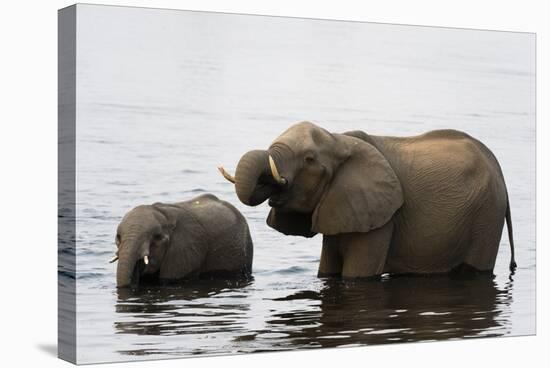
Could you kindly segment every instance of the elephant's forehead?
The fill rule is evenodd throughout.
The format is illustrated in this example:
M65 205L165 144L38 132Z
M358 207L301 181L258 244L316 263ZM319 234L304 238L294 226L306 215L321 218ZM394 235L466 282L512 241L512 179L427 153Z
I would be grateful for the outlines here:
M146 208L146 206L138 206L127 213L123 218L119 226L120 230L130 226L140 225L144 227L148 225L152 224L156 222L156 218L153 213L153 212L150 208Z
M126 215L126 217L136 217L151 216L153 211L152 210L151 206L147 205L139 205L130 210Z
M318 144L331 135L323 129L309 122L302 122L292 126L280 135L273 143L282 143L294 147L311 147Z
M278 143L283 143L293 147L298 146L311 145L314 143L313 138L310 131L305 130L301 129L301 130L286 131L273 141L273 144Z

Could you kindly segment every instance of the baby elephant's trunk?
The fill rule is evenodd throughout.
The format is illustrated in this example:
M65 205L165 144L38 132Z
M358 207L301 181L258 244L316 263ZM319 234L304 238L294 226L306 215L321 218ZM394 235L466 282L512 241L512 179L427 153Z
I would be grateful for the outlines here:
M117 287L127 287L131 285L135 267L138 259L137 246L137 241L126 241L121 244L119 251L119 258L117 268L117 273L116 277Z

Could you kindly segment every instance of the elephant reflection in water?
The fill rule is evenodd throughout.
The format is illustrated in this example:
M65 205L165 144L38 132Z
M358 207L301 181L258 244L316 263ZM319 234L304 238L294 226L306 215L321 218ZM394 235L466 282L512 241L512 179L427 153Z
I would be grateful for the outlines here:
M257 314L242 296L254 281L194 280L184 287L172 288L161 287L139 292L119 288L116 311L121 316L114 325L116 332L124 334L168 336L173 335L203 336L221 334L234 336L233 341L226 346L212 346L210 350L196 350L197 353L217 353L230 345L239 351L286 350L292 347L299 348L332 347L355 344L360 345L415 341L443 340L459 338L501 336L507 333L509 327L503 318L509 311L512 302L511 283L499 288L491 277L483 277L470 280L454 280L444 276L418 277L391 277L380 282L350 281L331 279L323 279L324 287L319 291L303 290L275 300L277 312L265 318L266 325L259 330L242 330L251 314ZM160 353L152 347L141 346L122 354L138 355ZM287 309L286 302L291 302L293 308ZM192 347L185 345L188 352L193 353ZM270 338L261 338L266 333L271 334ZM273 333L281 335L273 339Z
M303 291L276 300L280 301L299 300L317 300L321 303L318 310L296 310L275 314L269 322L273 330L287 333L289 340L300 347L331 347L355 344L376 344L398 342L440 340L474 337L494 337L506 334L508 326L498 317L509 309L512 299L510 285L500 290L491 277L484 277L474 280L453 280L446 277L397 277L377 283L367 282L354 282L326 279L324 288L319 292Z
M190 280L183 284L184 287L160 287L134 290L127 288L117 288L118 301L115 305L115 311L122 316L114 324L117 333L141 335L175 335L224 332L230 332L239 328L237 326L241 316L249 310L249 305L240 298L232 300L227 299L222 302L215 298L223 293L239 291L252 283L251 279L226 280L220 279L206 279L202 280ZM149 353L144 348L125 353L134 354L144 354ZM198 301L204 298L209 298L202 302ZM204 319L206 313L208 318Z

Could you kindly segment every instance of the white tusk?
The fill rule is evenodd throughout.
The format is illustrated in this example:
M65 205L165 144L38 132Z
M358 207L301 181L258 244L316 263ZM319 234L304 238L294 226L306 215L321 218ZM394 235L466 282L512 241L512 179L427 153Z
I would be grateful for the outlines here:
M285 185L287 182L285 178L281 177L278 171L274 161L270 154L269 156L269 162L272 175L276 182L280 185Z
M108 262L111 263L115 262L119 259L118 255L116 255Z
M149 260L147 254L146 257L145 255L143 259L146 266L147 264L148 266Z
M229 181L234 184L235 182L235 178L226 171L222 166L218 166L218 169L223 176L225 178Z

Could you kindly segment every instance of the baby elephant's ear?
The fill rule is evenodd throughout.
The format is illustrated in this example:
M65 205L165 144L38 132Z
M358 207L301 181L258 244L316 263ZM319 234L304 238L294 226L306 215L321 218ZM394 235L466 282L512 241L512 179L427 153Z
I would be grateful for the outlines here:
M403 196L400 182L389 163L379 150L369 143L351 137L346 139L350 146L350 155L335 172L335 176L323 195L312 217L312 230L327 235L355 232L366 232L381 227L389 221L394 213L403 203Z
M157 210L157 214L162 215L157 217L163 228L169 231L173 231L176 226L176 223L179 209L173 205L169 205L161 203L153 203L152 207Z
M282 212L273 207L269 213L266 223L272 228L286 235L295 235L309 238L314 236L318 233L311 231L311 213L308 214L295 212Z

